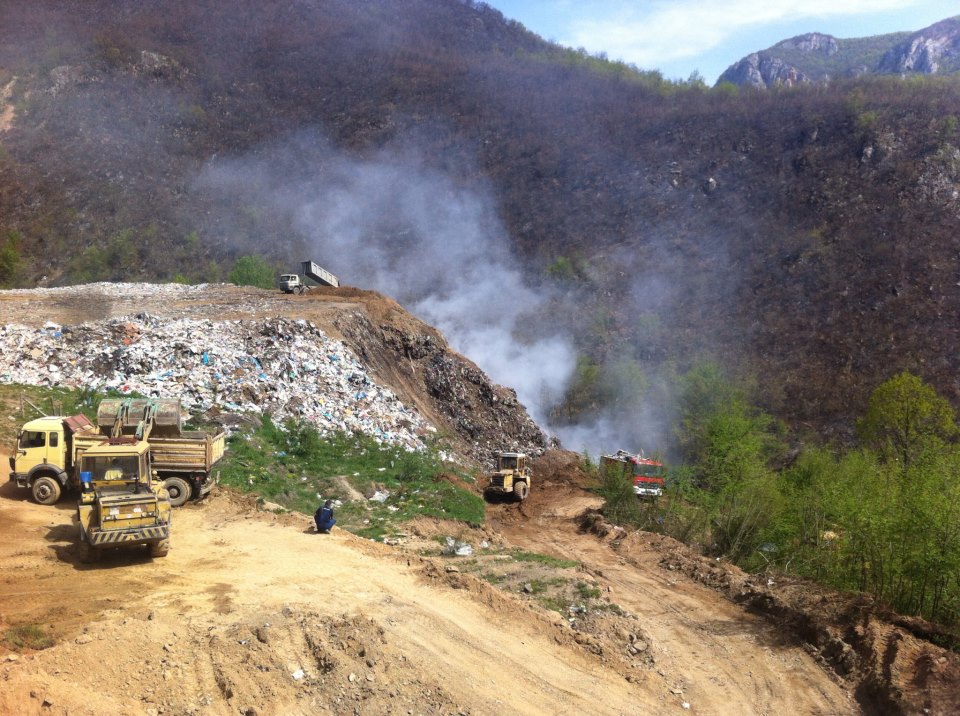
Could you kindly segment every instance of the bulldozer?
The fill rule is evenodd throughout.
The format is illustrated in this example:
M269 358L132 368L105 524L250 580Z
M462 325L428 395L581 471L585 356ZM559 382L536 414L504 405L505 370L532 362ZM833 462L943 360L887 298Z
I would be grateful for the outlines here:
M497 455L496 462L496 471L491 474L485 492L485 497L512 495L517 501L523 501L528 497L532 479L532 472L526 464L527 460L527 455L515 452L502 452Z
M168 494L161 484L152 480L149 443L134 437L117 437L91 447L80 455L77 466L81 488L77 511L79 534L78 552L81 562L92 562L99 559L104 550L116 547L147 546L152 557L165 557L170 547L171 504Z

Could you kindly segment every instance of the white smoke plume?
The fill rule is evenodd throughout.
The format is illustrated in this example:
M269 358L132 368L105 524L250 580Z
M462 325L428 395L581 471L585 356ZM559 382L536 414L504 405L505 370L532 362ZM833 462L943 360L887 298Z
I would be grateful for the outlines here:
M442 330L454 348L476 362L494 381L516 389L518 397L541 426L546 426L548 408L561 396L575 364L575 351L569 338L545 326L539 315L549 297L527 284L486 186L459 180L455 172L441 171L408 146L391 146L363 159L346 155L315 134L301 134L283 143L267 147L252 156L215 161L206 168L199 184L203 189L229 193L244 202L288 214L308 248L309 256L351 285L372 288L396 298L419 317Z

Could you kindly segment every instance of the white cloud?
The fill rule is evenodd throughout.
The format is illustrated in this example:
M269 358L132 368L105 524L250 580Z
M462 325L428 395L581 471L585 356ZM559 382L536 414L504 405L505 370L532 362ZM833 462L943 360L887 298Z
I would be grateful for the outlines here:
M597 3L598 12L593 18L576 20L572 23L569 36L561 41L574 47L584 47L592 51L602 48L612 59L621 59L645 67L653 67L668 61L697 56L732 38L738 32L752 27L775 23L802 20L806 18L822 20L830 18L903 9L916 5L917 0L731 0L720 3L708 3L701 0L658 0L644 3L629 2ZM602 5L603 19L596 19Z

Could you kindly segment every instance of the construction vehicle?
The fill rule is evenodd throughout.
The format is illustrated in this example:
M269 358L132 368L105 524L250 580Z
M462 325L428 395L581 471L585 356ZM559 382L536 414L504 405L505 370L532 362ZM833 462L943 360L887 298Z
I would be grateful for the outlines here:
M532 472L526 464L527 457L524 453L510 452L502 452L497 455L496 462L496 471L491 474L485 492L485 496L504 495L512 495L517 501L523 501L528 497L532 479Z
M312 261L302 261L301 268L304 278L297 274L281 274L279 281L279 287L285 293L296 293L301 294L311 289L311 285L306 284L305 279L310 278L318 284L335 288L340 286L338 278L331 273Z
M209 493L215 481L212 477L212 467L224 454L226 436L224 432L209 433L182 430L179 400L122 399L103 401L98 409L98 427L81 414L70 417L50 416L26 422L18 434L16 452L10 458L10 479L20 487L30 488L33 499L40 504L54 505L64 492L80 486L79 472L76 468L80 452L113 437L136 436L149 443L153 468L168 491L171 503L178 507L191 498L199 498Z
M61 498L61 494L79 481L74 469L82 452L105 441L94 426L83 414L71 417L49 416L36 419L24 424L18 434L16 451L9 459L11 469L10 480L20 487L30 489L33 498L38 504L53 505Z
M147 546L152 557L165 557L169 551L172 507L165 489L159 484L153 482L150 458L150 446L146 441L128 437L108 438L82 451L77 460L81 489L77 510L79 533L78 547L80 560L84 562L96 561L107 548Z
M182 426L182 412L179 399L128 399L103 400L98 408L97 423L101 434L117 437L133 435L150 443L153 469L168 492L171 504L177 508L191 499L199 499L209 493L216 481L213 475L213 467L224 455L226 447L226 434L222 429L212 433L197 431L183 431Z
M645 457L642 450L636 455L623 450L619 450L613 455L602 455L600 461L600 469L602 477L627 480L632 483L634 492L641 500L655 500L662 495L664 484L664 467L662 462Z

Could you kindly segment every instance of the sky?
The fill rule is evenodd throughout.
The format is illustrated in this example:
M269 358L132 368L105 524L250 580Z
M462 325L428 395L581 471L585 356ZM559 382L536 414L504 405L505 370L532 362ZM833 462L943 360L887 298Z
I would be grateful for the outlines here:
M610 59L631 63L644 70L659 69L668 79L686 79L697 70L711 86L726 68L751 52L765 49L784 39L810 32L821 32L840 38L853 38L900 31L915 31L960 12L960 2L939 0L725 0L721 2L714 0L485 0L487 4L544 38L572 48L584 48L593 55L604 51Z

